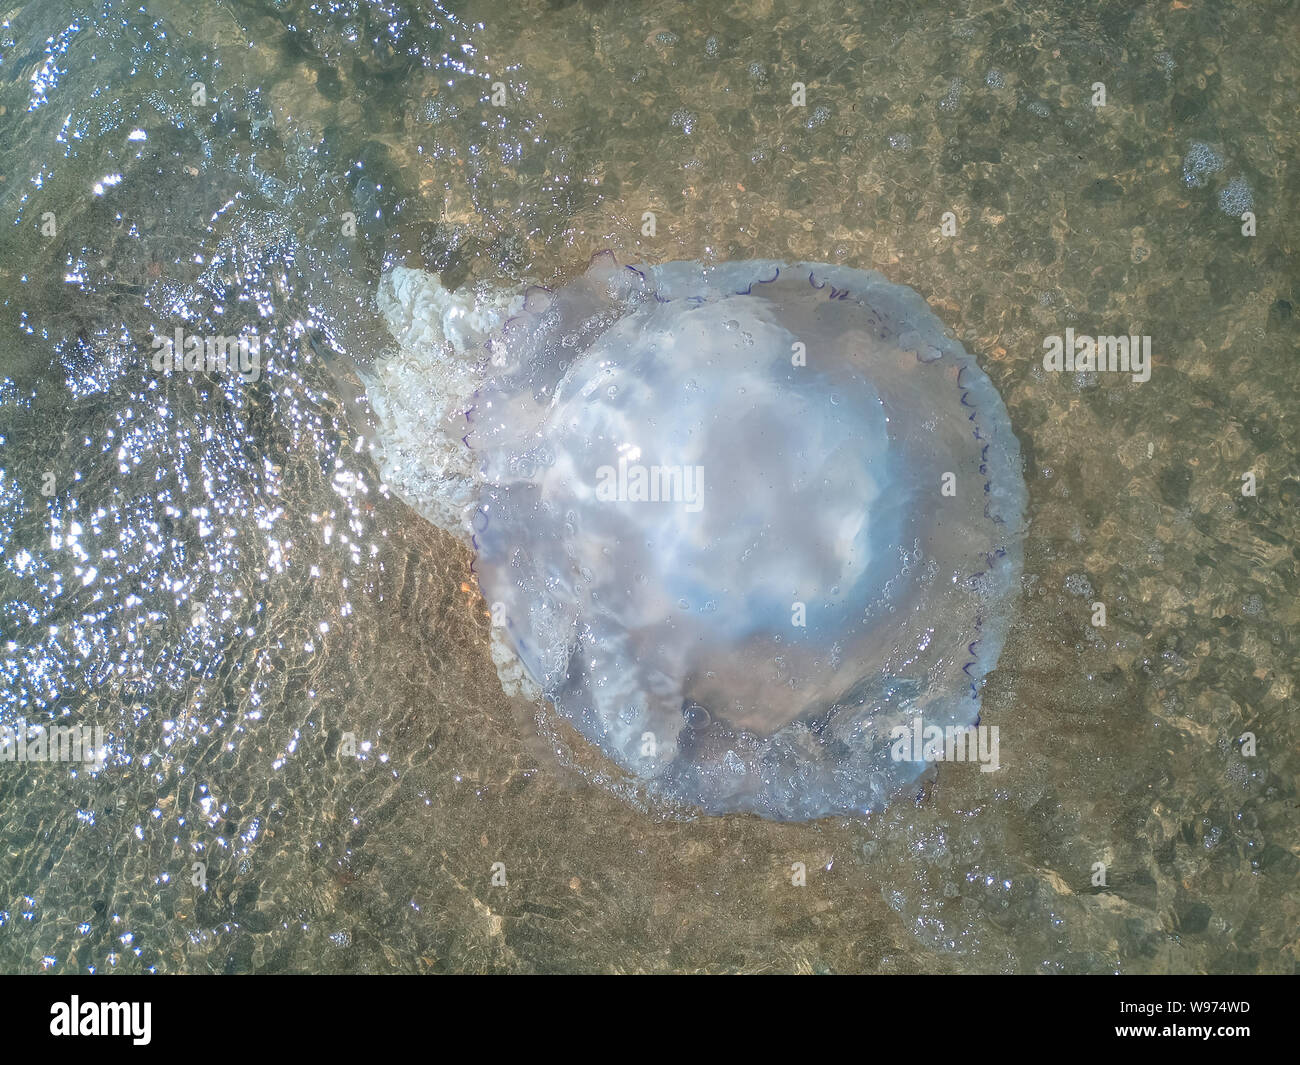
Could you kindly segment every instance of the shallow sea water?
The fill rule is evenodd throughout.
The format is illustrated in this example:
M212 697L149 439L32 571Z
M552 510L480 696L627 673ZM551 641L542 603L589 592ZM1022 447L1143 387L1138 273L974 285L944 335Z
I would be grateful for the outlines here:
M0 721L102 725L111 750L104 768L0 761L0 971L214 972L634 971L1295 972L1300 922L1296 692L1300 608L1296 278L1300 21L1293 4L509 3L39 0L0 14ZM440 272L446 285L571 278L603 247L625 260L804 258L878 270L922 293L996 383L1022 444L1030 503L1021 607L984 697L984 723L1000 727L1001 771L942 765L924 795L870 818L779 824L741 816L705 819L647 806L562 723L503 694L488 653L488 620L464 551L382 486L350 363L369 364L392 346L373 302L381 271L399 263ZM1043 371L1043 338L1066 330L1152 336L1152 379ZM149 338L180 326L192 334L258 334L260 377L155 372Z

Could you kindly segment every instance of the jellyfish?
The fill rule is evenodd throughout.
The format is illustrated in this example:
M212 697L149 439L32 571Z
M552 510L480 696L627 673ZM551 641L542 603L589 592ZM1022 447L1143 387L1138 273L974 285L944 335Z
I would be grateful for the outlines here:
M909 727L967 730L979 722L981 688L1001 652L1018 589L1026 500L1018 443L996 387L917 293L874 272L824 264L768 260L623 266L607 251L562 288L490 286L450 293L428 272L399 267L384 275L377 298L396 345L365 377L386 482L428 520L465 540L490 615L492 654L506 690L543 700L653 801L710 815L749 813L779 820L868 815L918 783L936 754L896 740Z

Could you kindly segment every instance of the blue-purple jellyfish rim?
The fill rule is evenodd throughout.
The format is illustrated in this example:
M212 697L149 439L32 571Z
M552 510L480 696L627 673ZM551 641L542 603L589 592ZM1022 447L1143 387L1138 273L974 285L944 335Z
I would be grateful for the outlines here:
M477 375L455 429L427 431L426 436L453 434L475 466L467 533L475 553L474 571L504 640L555 711L653 796L669 805L787 820L869 813L916 783L927 763L892 741L901 726L969 727L979 722L981 683L999 659L1018 587L1026 499L1018 444L996 387L917 293L868 270L770 260L625 266L601 252L582 276L553 291L532 287L468 355Z

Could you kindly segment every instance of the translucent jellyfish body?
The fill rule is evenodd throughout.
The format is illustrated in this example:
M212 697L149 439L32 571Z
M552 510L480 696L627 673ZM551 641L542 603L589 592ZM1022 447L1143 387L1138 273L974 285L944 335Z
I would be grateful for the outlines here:
M494 651L505 684L541 695L586 738L654 795L715 813L745 811L780 820L871 812L918 779L927 763L892 740L898 726L970 726L978 720L980 684L998 660L1018 582L1025 499L1018 444L994 385L916 293L875 273L818 264L763 261L622 267L606 252L579 278L558 290L451 296L428 274L399 268L386 276L378 299L399 347L367 381L380 429L385 477L419 512L471 543L480 588L494 615Z

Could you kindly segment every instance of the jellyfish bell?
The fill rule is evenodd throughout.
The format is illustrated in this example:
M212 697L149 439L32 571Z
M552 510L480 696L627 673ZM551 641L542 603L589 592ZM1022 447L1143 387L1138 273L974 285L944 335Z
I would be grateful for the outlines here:
M925 771L925 758L899 757L890 732L917 719L941 728L977 722L981 681L998 660L1018 580L1025 494L1016 439L994 385L916 293L870 272L818 264L763 261L623 267L605 252L563 288L455 296L422 272L398 269L385 276L378 301L399 347L366 382L380 428L385 479L419 511L472 546L481 591L493 610L494 657L506 686L543 697L587 739L657 796L715 813L745 811L780 820L876 810Z

